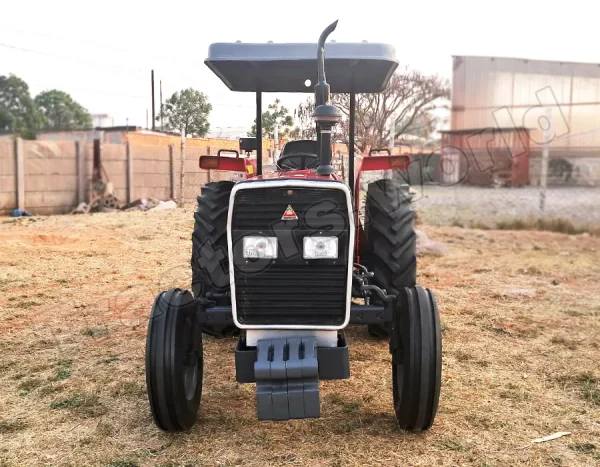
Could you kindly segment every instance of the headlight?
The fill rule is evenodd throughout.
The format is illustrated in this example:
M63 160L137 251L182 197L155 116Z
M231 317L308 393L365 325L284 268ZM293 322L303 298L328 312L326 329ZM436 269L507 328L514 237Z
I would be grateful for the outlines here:
M320 237L308 236L303 238L303 257L306 259L334 259L338 257L338 237Z
M243 237L243 258L277 258L278 248L277 237L252 236Z

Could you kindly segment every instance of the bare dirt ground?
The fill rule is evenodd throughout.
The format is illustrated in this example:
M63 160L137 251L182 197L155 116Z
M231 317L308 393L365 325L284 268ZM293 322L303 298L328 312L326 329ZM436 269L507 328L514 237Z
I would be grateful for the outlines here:
M390 361L386 343L369 338L364 327L349 328L352 379L321 384L322 419L282 422L257 422L253 386L235 384L233 358L234 339L206 340L204 390L199 421L190 433L169 436L153 425L145 391L144 354L146 327L152 298L162 289L190 284L191 209L146 213L122 213L7 220L0 222L0 466L54 465L131 467L135 466L272 465L359 466L370 465L600 465L600 238L541 232L482 231L448 227L422 227L430 237L446 244L450 252L443 257L420 257L419 281L436 290L442 316L444 345L443 384L439 414L431 431L420 435L408 434L396 428L392 407ZM531 439L566 430L573 434L547 443L531 444Z

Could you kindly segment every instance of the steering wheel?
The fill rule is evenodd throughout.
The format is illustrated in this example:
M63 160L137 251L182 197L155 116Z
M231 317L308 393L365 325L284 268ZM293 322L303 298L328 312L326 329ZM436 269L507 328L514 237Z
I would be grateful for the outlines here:
M316 168L320 157L315 154L307 152L295 152L293 153L287 154L280 157L277 162L277 166L283 169L296 169L303 170L309 168ZM293 164L292 161L294 159L300 159L300 164ZM306 163L310 158L310 162L308 164ZM286 164L285 162L289 162Z

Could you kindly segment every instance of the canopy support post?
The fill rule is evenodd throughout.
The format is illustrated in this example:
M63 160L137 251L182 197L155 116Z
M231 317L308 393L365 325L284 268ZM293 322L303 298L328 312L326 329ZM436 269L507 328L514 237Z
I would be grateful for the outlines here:
M256 130L257 146L256 175L262 175L262 146L263 142L262 135L262 95L261 91L256 91Z
M350 93L349 120L349 148L348 171L348 175L349 187L352 194L354 191L354 169L355 147L355 113L356 95L353 91Z

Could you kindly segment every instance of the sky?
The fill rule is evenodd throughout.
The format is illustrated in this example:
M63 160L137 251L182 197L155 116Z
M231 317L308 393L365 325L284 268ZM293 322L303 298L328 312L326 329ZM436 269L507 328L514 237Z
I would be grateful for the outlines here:
M0 11L0 75L12 73L27 81L33 96L44 90L56 88L67 92L92 113L113 115L115 125L146 126L146 114L151 108L150 70L155 69L157 109L159 100L158 85L162 79L163 99L183 88L192 87L206 93L214 108L210 116L211 131L229 133L251 126L254 118L254 94L231 92L203 63L211 42L316 42L322 29L334 20L339 19L337 30L329 37L338 42L382 42L394 45L401 65L451 79L451 55L476 55L600 63L597 2L573 0L568 2L527 0L494 2L442 1L318 1L248 0L143 2L130 0L93 2L55 0L24 1L4 2ZM263 96L264 107L277 96L291 111L307 96L298 94L268 95Z

